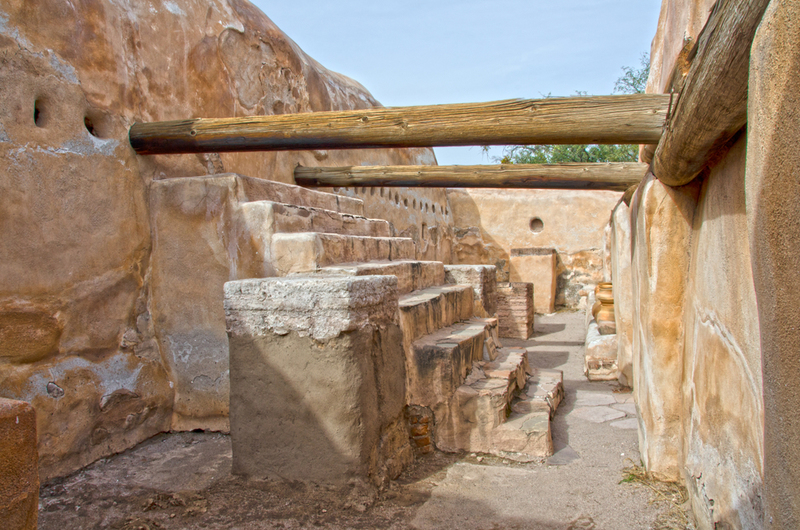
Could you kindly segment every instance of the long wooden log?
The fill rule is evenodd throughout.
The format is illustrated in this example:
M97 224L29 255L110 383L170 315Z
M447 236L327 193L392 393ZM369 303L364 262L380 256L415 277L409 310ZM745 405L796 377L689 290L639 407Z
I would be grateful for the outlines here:
M514 100L485 103L386 108L217 119L198 119L134 124L129 131L130 144L140 154L161 154L211 152L421 147L482 145L659 143L668 110L670 96L647 94L630 95Z
M756 29L770 0L718 0L699 38L690 69L670 116L666 131L658 145L652 163L654 176L666 184L674 186L684 185L692 180L724 151L736 134L747 123L747 92L750 49Z
M647 164L631 163L602 163L586 164L576 163L554 164L520 164L488 166L377 166L319 167L297 167L294 174L296 183L303 186L342 187L358 186L369 187L432 187L560 189L604 190L623 191L642 180L648 168Z

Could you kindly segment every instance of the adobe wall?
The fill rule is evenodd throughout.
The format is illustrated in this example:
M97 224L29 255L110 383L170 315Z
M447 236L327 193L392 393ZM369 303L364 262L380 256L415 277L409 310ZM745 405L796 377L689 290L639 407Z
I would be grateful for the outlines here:
M516 277L514 254L516 249L556 249L556 287L554 305L575 308L585 306L587 294L604 278L604 231L612 211L622 194L609 191L469 189L465 190L450 189L447 194L453 211L454 237L453 262L467 264L482 263L496 265L498 272L498 281L532 281ZM542 224L532 227L531 223L536 218ZM534 298L542 289L535 289Z
M748 102L748 128L745 194L750 253L760 324L760 344L762 355L764 410L764 468L765 528L787 529L800 527L800 393L797 388L800 377L800 305L796 302L800 284L797 261L800 249L800 181L797 174L800 158L797 148L800 122L800 3L784 0L773 0L767 9L752 45Z
M65 474L103 456L125 449L161 431L184 427L226 428L227 402L200 409L194 423L173 424L174 355L193 360L202 355L202 347L171 351L165 325L182 317L169 313L169 299L154 307L152 212L149 189L154 180L229 173L290 183L295 165L423 164L435 161L429 149L220 154L137 157L128 145L127 130L136 121L146 121L365 108L380 105L359 83L326 69L305 54L264 15L245 0L217 0L65 3L57 0L5 2L0 7L0 160L0 256L0 396L32 402L36 409L42 479ZM399 231L443 222L406 214L405 208L383 206ZM204 265L189 262L183 276L196 281L188 292L210 289L190 268ZM215 235L221 261L214 274L228 266L223 228ZM211 213L225 208L225 197L200 197ZM444 205L444 191L427 191L425 201ZM223 384L198 377L192 385ZM213 310L197 305L197 312Z
M762 358L765 324L762 298L772 299L787 286L780 287L772 281L760 287L751 250L764 244L762 236L753 233L754 219L788 236L757 208L751 212L753 179L765 160L752 157L753 129L750 124L732 148L713 167L686 186L671 188L650 176L639 186L631 202L632 291L619 291L615 283L615 297L632 303L634 389L640 418L640 450L647 469L659 478L685 482L699 528L761 528L764 523L764 495L769 483L764 466L765 446L764 439L765 405L762 388ZM651 55L653 63L647 92L663 92L686 36L696 40L714 1L664 1ZM754 119L753 109L759 94L751 92L749 122ZM762 131L776 124L761 118ZM784 320L782 326L795 326ZM778 323L767 323L768 330Z

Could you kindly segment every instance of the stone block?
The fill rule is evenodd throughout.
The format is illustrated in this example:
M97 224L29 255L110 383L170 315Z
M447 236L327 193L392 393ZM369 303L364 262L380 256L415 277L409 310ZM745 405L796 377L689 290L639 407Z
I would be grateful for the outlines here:
M444 285L445 281L444 265L440 262L431 261L402 260L404 261L375 261L364 263L342 264L325 267L319 270L322 274L344 274L357 276L364 275L395 275L398 279L398 293L402 295L436 286Z
M400 322L406 345L423 336L472 317L473 303L473 290L467 285L445 285L413 292L399 298Z
M465 380L472 369L473 363L483 358L483 347L488 325L486 319L474 318L466 322L443 328L414 341L407 353L408 357L406 365L408 376L407 396L406 400L408 404L428 407L432 408L447 402Z
M538 314L547 314L555 312L555 306L557 279L557 270L556 265L557 261L556 250L552 248L518 248L511 249L510 260L510 282L524 282L533 284L535 296L534 303L534 311Z
M500 337L526 339L532 335L534 330L534 292L532 283L502 283L497 285L497 314L499 322L499 329Z
M271 243L271 252L277 275L314 272L321 268L338 263L352 263L385 260L413 260L415 256L415 245L413 239L405 238L353 236L348 235L311 232L283 233L273 235Z
M614 380L618 378L617 358L618 350L618 341L617 334L601 335L597 324L594 320L590 323L585 344L584 373L588 379L593 381L608 380Z
M412 457L405 414L405 361L397 315L397 279L392 276L312 276L233 281L225 284L225 309L231 356L231 434L233 450L233 472L240 475L342 484L354 478L372 481L376 486L399 473Z
M474 293L475 316L491 317L497 312L496 273L496 267L487 265L446 265L445 270L445 280L451 284L472 285Z
M0 520L4 529L13 530L33 530L37 529L39 482L36 419L36 412L29 403L0 398Z

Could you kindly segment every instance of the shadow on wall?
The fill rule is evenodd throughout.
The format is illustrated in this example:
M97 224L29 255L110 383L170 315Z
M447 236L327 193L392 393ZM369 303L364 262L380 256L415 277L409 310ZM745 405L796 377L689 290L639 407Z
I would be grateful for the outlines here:
M453 210L454 233L453 238L453 264L484 264L496 266L497 282L508 282L510 275L510 258L509 251L503 248L496 240L492 238L480 223L481 213L474 199L464 192L459 190L448 190L448 200ZM458 219L467 219L478 222L478 226L459 226L455 225ZM457 201L453 199L457 196Z

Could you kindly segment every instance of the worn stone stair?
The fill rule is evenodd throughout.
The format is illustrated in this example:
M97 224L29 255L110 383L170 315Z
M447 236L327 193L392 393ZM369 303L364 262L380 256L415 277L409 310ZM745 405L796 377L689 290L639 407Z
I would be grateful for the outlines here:
M316 232L342 234L373 237L391 237L391 228L387 221L379 219L371 219L358 215L315 207L282 203L269 200L259 200L240 203L240 207L244 221L253 228L264 231L269 234L280 233L305 232Z
M440 412L436 427L436 443L438 448L445 451L470 451L487 453L519 461L531 461L551 455L553 450L550 420L563 397L562 372L552 370L539 370L528 365L527 351L520 348L501 348L494 362L476 362L470 375L456 391L451 401Z
M310 273L327 266L343 263L396 260L414 260L416 251L413 239L394 237L374 237L314 232L301 232L297 233L277 233L272 236L271 245L271 255L277 274L281 276L296 273Z
M441 262L433 261L401 260L397 261L381 261L362 263L346 263L320 268L319 272L323 274L339 274L356 276L371 275L395 275L398 279L398 294L403 295L431 287L439 286L445 283L444 278L445 274L444 266Z

